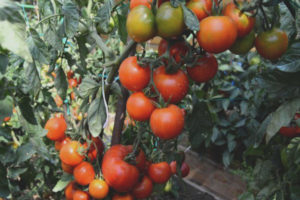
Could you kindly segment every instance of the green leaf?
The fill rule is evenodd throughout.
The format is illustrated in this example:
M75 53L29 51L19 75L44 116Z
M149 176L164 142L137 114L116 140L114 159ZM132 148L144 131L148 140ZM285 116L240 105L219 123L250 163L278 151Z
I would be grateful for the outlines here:
M56 75L58 76L56 76L54 84L60 97L63 99L61 100L65 100L68 87L68 83L66 77L66 76L62 68L60 67L59 66L56 70Z
M27 171L29 169L25 168L8 168L8 170L7 177L11 179L18 179L20 175Z
M88 123L89 129L93 137L97 137L100 134L106 119L106 113L104 103L102 98L99 97L92 101L92 102L88 110Z
M30 143L27 143L21 146L17 149L17 163L19 164L24 162L30 159L36 152L35 148L32 147L34 146Z
M18 5L13 2L8 0L1 0L0 3L0 21L7 21L11 23L24 23L24 20L19 11L20 11L20 7L16 6ZM1 31L3 31L2 29Z
M45 41L47 42L53 47L57 50L60 51L63 49L63 46L61 38L59 37L55 29L50 26L49 27L46 31L44 35Z
M182 5L184 16L184 21L186 25L190 30L195 31L199 31L200 29L200 24L198 19L194 13L189 9L186 6Z
M35 60L42 64L49 64L50 57L49 52L44 42L40 37L37 31L36 30L31 28L29 31L30 31L29 36L27 39L27 42L32 56L34 60Z
M82 82L79 86L79 90L80 96L84 98L89 96L93 94L97 91L98 91L101 85L95 81L93 79L89 77L85 77Z
M126 27L126 18L127 20L126 16L122 15L117 14L119 15L117 15L118 19L118 33L122 42L125 44L127 43L127 39L128 35Z
M1 54L0 55L0 73L5 74L8 63L8 56Z
M291 73L300 71L300 42L297 42L292 44L282 58L278 64L277 69L284 72L289 72Z
M279 130L282 126L284 126L288 125L294 116L296 112L300 107L300 98L298 98L287 102L283 104L274 112L270 114L272 117L270 122L266 130L266 142L268 143L272 138Z
M222 156L223 163L227 168L230 164L231 160L231 156L229 152L227 151L225 151Z
M187 117L186 122L186 127L189 132L189 139L193 148L199 148L206 137L212 133L213 125L213 124L210 112L208 107L206 103L197 101L194 107L192 113Z
M64 3L62 7L62 12L64 16L64 26L65 32L68 38L72 38L74 36L78 29L79 23L79 13L75 4L71 3L73 2L69 0L68 1L64 1Z
M33 109L30 103L31 101L29 97L27 96L23 96L18 103L18 105L20 109L22 115L26 121L33 125L37 125L37 123L34 113Z
M87 65L86 60L87 56L89 52L88 49L85 44L86 44L86 36L80 35L82 36L76 37L76 38L78 45L79 49L80 61L81 62L80 65L83 69L85 69Z
M97 17L96 15L95 20L102 28L102 29L107 30L108 30L109 26L110 19L111 15L112 7L113 9L114 1L112 0L105 0L103 5L100 8L97 13Z
M13 99L9 96L8 96L4 99L0 99L0 124L2 124L5 117L10 117L12 113L13 107Z
M0 197L3 198L9 198L7 197L11 194L10 193L8 186L7 173L6 167L5 169L1 164L0 167L0 178L1 176L0 183Z
M35 63L29 63L25 62L24 66L25 70L25 76L27 81L28 89L29 90L33 90L35 94L35 96L38 92L41 86L41 82L38 71L37 70Z
M60 179L52 190L54 192L59 192L63 190L73 179L72 175L66 174L64 174L61 179Z

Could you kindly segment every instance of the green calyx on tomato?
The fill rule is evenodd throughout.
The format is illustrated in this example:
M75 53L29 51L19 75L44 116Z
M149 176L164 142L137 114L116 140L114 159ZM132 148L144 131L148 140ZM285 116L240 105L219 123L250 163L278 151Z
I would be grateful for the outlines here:
M254 45L255 37L255 33L256 32L252 31L247 35L243 37L237 39L233 45L230 49L231 52L238 55L243 55L249 52L249 51Z
M171 38L176 37L182 34L185 28L183 10L181 6L176 7L176 8L172 6L170 2L165 2L158 8L155 19L157 28L157 35L167 39Z
M153 14L151 8L150 10L147 6L141 5L138 6L133 8L128 15L126 25L128 34L134 41L139 42L144 42L150 39L155 36L156 33L155 18Z
M259 54L263 57L270 60L276 60L282 56L286 51L288 47L288 38L287 34L283 31L277 28L272 28L272 29L261 33L258 35L255 41L255 46Z

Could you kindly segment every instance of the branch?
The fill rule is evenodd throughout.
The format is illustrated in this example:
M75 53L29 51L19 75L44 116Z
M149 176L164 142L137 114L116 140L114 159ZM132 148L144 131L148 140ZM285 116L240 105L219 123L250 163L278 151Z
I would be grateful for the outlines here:
M96 31L96 28L92 28L94 29L90 30L91 34L91 36L95 41L98 46L99 46L106 56L108 56L111 60L115 59L115 55L113 51L106 46L106 45Z
M290 0L283 0L284 3L289 10L294 19L296 18L296 14L295 9L294 9L289 1Z
M116 113L114 122L114 126L113 131L111 143L112 146L118 144L120 144L121 140L121 134L123 129L125 117L126 115L126 103L129 96L129 92L123 87L121 85L122 96L123 97L119 98L117 105Z
M60 14L53 14L55 15L51 15L46 17L40 21L34 26L37 27L42 23L45 21L50 19L54 17L63 16Z

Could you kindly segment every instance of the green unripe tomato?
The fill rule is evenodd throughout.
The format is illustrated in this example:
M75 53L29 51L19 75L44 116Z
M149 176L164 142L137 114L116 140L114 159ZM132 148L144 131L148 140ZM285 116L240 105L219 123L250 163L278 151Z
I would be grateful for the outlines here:
M249 52L249 51L254 45L255 38L255 34L254 31L251 31L249 34L241 38L237 38L237 39L233 45L230 49L231 52L238 55L243 55Z

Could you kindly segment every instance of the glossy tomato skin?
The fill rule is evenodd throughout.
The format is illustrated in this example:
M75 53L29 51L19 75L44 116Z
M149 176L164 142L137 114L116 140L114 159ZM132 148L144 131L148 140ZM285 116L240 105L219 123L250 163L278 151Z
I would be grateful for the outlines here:
M74 71L70 70L67 72L67 78L70 79L74 77Z
M197 34L197 39L200 46L206 51L210 53L220 53L228 49L232 46L235 41L237 37L237 29L235 23L229 17L225 16L209 16L201 21L200 24L200 30Z
M249 34L243 37L237 39L233 45L232 47L231 45L230 51L235 54L239 55L243 55L249 52L252 47L254 46L255 36L255 32L253 31L252 30Z
M90 199L88 193L85 192L80 190L76 190L74 193L73 198L73 200L89 200Z
M71 141L63 146L60 151L60 157L61 161L68 165L73 166L75 166L79 164L83 161L84 157L84 156L79 154L78 151L81 146L81 145L79 142L75 141Z
M255 46L259 54L263 57L270 60L275 60L279 58L284 54L288 47L288 38L287 34L283 31L277 28L273 28L273 29L260 33L257 37L255 41Z
M72 78L68 80L69 86L69 88L76 88L78 84L77 79Z
M178 106L172 104L165 108L157 108L152 114L150 120L150 126L154 135L162 139L173 139L177 137L182 131L184 127L184 116L181 110Z
M136 7L140 5L143 5L149 8L150 10L151 8L151 4L153 0L130 0L130 10L131 10Z
M150 68L148 67L142 67L138 65L136 56L132 56L125 59L122 63L119 70L119 77L121 82L124 87L131 91L140 91L145 88L148 84L150 80Z
M142 180L135 186L132 192L135 198L140 199L148 198L151 194L153 190L153 184L150 178L146 176L144 176Z
M191 0L187 3L187 7L192 10L197 17L199 21L200 21L205 18L208 17L212 10L212 4L213 6L212 0Z
M171 103L177 103L181 101L186 95L188 91L189 85L189 81L187 76L185 72L183 72L180 68L177 72L170 74L167 73L164 66L161 66L154 71L153 78L154 83L160 94L161 94L165 101L167 101Z
M114 145L106 152L103 158L102 166L102 170L103 176L108 185L116 190L116 191L121 192L127 192L131 190L135 185L138 181L139 175L139 171L137 167L130 164L124 161L124 158L132 151L132 147L130 146L118 145Z
M166 162L161 162L159 163L152 164L149 166L148 173L148 174L152 181L159 184L162 184L168 181L171 176L171 170L169 164Z
M92 142L90 148L88 152L88 156L91 161L91 162L95 160L96 159L98 155L102 155L102 154L104 150L104 145L102 141L102 140L97 137L92 137Z
M176 8L172 7L171 3L169 2L165 2L158 8L155 19L157 27L157 35L162 37L168 39L181 35L185 28L183 12L181 5Z
M73 166L68 165L63 162L61 162L61 166L64 172L71 174L73 174Z
M73 196L75 191L76 191L76 188L75 181L70 182L66 187L65 190L65 196L67 200L73 200Z
M294 137L298 135L300 135L300 133L298 131L298 127L281 127L279 131L279 135L280 134L287 137Z
M190 170L190 168L188 164L184 162L183 162L180 168L181 173L181 177L183 178L187 176L189 174ZM177 174L177 163L176 161L172 161L170 164L170 166L172 174Z
M62 140L65 136L65 132L67 128L67 125L64 118L61 118L55 117L50 119L49 119L45 125L45 129L48 130L47 135L46 135L48 139L55 141L57 141Z
M109 187L105 181L97 179L93 180L89 185L89 193L93 198L97 199L101 199L105 198L108 194L109 190Z
M202 82L206 82L212 79L216 74L218 70L218 63L216 59L213 54L209 54L199 59L198 60L198 64L197 64L193 67L187 67L187 71L192 80L199 83Z
M255 24L255 17L251 17L241 12L234 3L230 3L226 5L223 11L223 14L226 16L230 17L235 23L237 27L238 35L238 37L243 37L249 34L253 28Z
M139 42L144 42L150 39L155 36L156 33L155 18L152 12L148 7L143 5L139 5L131 10L127 18L126 26L128 34L134 41Z
M83 161L85 162L82 162L74 168L73 174L76 182L79 184L84 186L89 184L94 180L95 176L95 172L93 167L90 163Z
M126 107L129 115L133 120L141 121L145 121L149 120L150 117L155 108L155 107L152 102L149 98L145 96L143 92L138 92L131 94L127 101Z
M115 194L112 199L113 200L134 200L134 198L131 194L127 194L123 195Z
M72 140L71 139L70 137L67 137L62 140L60 141L55 141L55 148L57 151L61 151L60 150L62 147L63 146Z
M189 49L185 41L180 40L178 41L174 41L174 42L171 46L170 44L169 54L171 58L172 56L177 63L181 62L182 57L186 56L188 52ZM162 39L159 44L158 51L159 56L161 56L166 52L168 48L168 44L167 40L163 39Z

